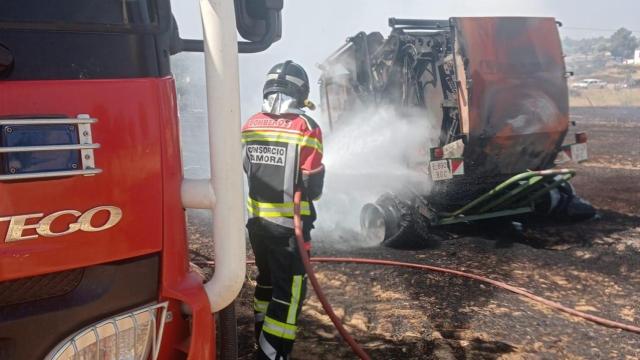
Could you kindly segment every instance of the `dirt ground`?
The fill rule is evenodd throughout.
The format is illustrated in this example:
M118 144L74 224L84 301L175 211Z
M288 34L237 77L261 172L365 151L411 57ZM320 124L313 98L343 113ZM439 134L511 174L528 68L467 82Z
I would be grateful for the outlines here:
M524 237L480 227L454 233L437 248L415 251L399 251L378 247L341 249L330 245L321 238L314 238L313 256L345 256L390 259L448 267L483 275L509 283L581 311L630 324L640 325L640 255L640 108L574 108L572 113L578 129L588 132L590 161L576 167L578 174L573 183L578 193L597 207L600 218L576 224L525 224ZM402 269L344 264L319 264L314 266L327 295L348 329L374 359L640 359L640 335L599 326L555 311L511 293L476 282L446 275ZM354 359L324 313L316 297L309 291L301 316L299 333L292 359ZM251 359L254 349L252 304L255 270L250 266L248 279L237 303L241 359ZM202 242L207 226L198 214L191 214L192 249L208 256L211 251Z
M596 88L592 89L572 89L570 92L570 102L571 106L580 107L599 107L621 105L630 107L634 106L636 107L640 105L640 88L617 89L613 88L611 84L608 88L600 89Z

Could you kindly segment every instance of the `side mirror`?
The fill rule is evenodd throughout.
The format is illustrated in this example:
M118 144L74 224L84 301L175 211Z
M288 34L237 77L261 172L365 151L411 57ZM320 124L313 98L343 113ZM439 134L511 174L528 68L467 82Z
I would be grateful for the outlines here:
M282 31L281 12L284 0L234 0L236 21L236 26L239 33L242 37L249 41L242 41L238 42L238 49L239 53L254 53L263 51L270 47L272 43L280 40ZM175 19L171 19L171 30L172 34L170 52L172 55L183 51L192 52L204 52L204 46L202 40L186 39L180 39L179 33Z
M240 53L253 53L266 50L270 45L280 39L282 31L281 12L284 0L234 0L237 28L240 35L248 41L238 43Z

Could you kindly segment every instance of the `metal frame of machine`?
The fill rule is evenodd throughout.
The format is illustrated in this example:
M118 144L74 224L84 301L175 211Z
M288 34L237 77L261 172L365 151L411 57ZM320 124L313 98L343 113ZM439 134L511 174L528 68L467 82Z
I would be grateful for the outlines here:
M576 134L576 144L563 145L569 126L567 76L555 18L510 18L488 17L484 18L452 18L448 20L389 19L390 35L385 38L379 33L361 32L350 38L321 64L320 88L322 107L332 129L338 129L355 114L368 108L392 107L397 115L393 122L410 117L423 119L439 130L438 138L424 144L415 150L407 167L425 175L425 182L433 181L431 193L422 194L408 188L405 194L384 195L374 204L367 204L363 209L361 223L367 236L371 233L385 244L393 246L403 228L412 228L407 237L423 238L427 233L426 227L512 216L533 212L537 201L562 187L576 174L571 170L552 170L555 164L570 160L583 161L587 159L586 134ZM387 228L382 239L380 227L384 223Z

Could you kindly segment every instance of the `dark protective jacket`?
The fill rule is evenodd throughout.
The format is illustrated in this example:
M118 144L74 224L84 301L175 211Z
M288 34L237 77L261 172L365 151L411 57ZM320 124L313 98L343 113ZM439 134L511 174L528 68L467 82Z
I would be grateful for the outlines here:
M315 209L312 202L321 196L324 179L324 167L322 163L322 135L320 127L311 117L303 114L280 114L258 113L250 118L242 128L242 140L244 144L243 165L248 178L249 190L247 205L249 216L247 227L250 231L266 235L279 236L293 236L294 193L297 188L302 189L301 213L306 235L310 231L316 218Z

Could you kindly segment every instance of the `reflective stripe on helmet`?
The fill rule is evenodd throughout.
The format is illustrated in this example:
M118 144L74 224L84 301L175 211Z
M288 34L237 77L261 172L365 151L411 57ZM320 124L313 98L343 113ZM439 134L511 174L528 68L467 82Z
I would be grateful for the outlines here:
M305 80L299 78L291 75L285 75L285 79L297 85L298 86L302 86L305 84ZM268 74L266 79L279 79L279 74Z

